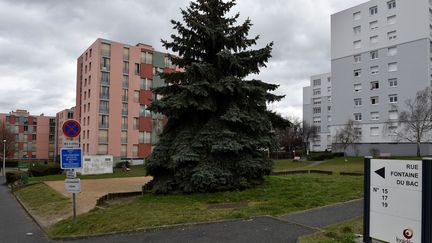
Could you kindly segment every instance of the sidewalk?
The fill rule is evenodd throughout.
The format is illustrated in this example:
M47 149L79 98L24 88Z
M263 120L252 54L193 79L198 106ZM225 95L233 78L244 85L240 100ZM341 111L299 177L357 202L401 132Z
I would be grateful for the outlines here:
M279 217L258 217L247 220L243 220L214 223L163 229L146 232L140 232L128 234L107 236L86 239L78 241L88 243L93 242L97 243L120 242L128 243L133 242L204 242L208 243L227 242L279 242L296 243L298 238L305 235L311 234L324 227L343 222L350 219L362 216L363 208L363 200L350 201L352 202L338 204L310 210Z
M0 242L33 243L33 242L37 243L48 242L48 239L44 235L41 230L36 224L28 215L16 200L12 194L10 193L9 188L5 186L5 178L2 176L0 176Z

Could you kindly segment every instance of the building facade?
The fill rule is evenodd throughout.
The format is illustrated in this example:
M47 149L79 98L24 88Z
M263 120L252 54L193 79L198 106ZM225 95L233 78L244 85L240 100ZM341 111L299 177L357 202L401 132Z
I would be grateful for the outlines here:
M404 155L413 153L412 145L395 137L396 130L401 129L397 122L399 112L406 110L405 100L414 98L417 92L431 85L431 74L432 6L430 0L373 0L331 15L331 40L332 116L329 124L330 136L333 138L349 119L356 121L356 130L361 136L361 141L350 149L349 154L369 155L373 149L380 152ZM423 152L432 151L431 145L424 145Z
M317 75L311 77L309 86L303 88L303 121L309 125L317 127L317 133L316 137L312 138L309 146L311 151L320 151L331 150L332 141L331 140L329 126L332 120L332 100L331 91L332 87L331 82L331 76L329 72L325 74Z
M8 128L15 134L15 153L8 158L19 159L24 159L53 160L55 153L55 128L56 126L55 117L45 116L42 114L38 116L32 115L26 110L18 110L7 113L0 113L0 120L5 123Z
M85 155L104 155L108 154L118 158L145 158L151 153L153 144L157 141L157 136L162 128L162 117L151 113L148 108L153 99L157 99L150 89L164 85L163 80L159 77L159 73L175 71L167 54L155 51L153 47L143 44L138 44L134 46L98 38L77 60L77 88L75 114L75 118L80 121L82 130L79 140Z
M63 125L64 122L70 119L74 119L74 112L75 108L73 106L72 108L63 110L57 113L56 116L56 125L57 123L56 130L56 134L55 139L56 137L55 144L55 155L58 156L60 155L60 150L63 146L63 143L67 140L78 140L78 138L69 138L65 136L62 129Z

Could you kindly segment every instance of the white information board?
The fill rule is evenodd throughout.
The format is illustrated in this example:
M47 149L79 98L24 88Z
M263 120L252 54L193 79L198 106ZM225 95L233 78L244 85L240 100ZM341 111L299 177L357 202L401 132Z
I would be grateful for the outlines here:
M421 222L422 214L422 161L398 160L383 160L371 159L370 182L370 235L372 238L388 242L407 242L420 243L422 234L421 230L422 226Z
M98 155L94 156L83 156L83 162L82 169L78 169L77 172L79 172L83 175L88 175L105 174L109 174L113 173L113 156L109 155Z
M66 191L70 193L79 193L81 190L80 183L80 179L65 179L65 191Z

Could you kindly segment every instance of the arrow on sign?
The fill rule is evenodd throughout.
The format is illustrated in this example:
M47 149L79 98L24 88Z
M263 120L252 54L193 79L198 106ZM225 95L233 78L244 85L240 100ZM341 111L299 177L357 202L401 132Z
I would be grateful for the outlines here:
M380 176L385 179L385 167L384 167L380 169L375 171L375 173L379 175Z

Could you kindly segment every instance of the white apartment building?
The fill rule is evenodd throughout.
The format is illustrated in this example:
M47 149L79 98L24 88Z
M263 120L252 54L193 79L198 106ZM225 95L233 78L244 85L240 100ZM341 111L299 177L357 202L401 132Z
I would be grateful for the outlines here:
M309 124L317 127L317 136L310 141L310 151L320 151L331 150L332 143L329 126L332 120L331 113L331 88L332 90L331 81L331 77L330 73L329 73L312 76L310 80L310 86L303 88L303 120Z
M397 126L398 113L406 109L405 100L415 97L415 93L431 85L431 75L432 5L432 0L373 0L331 15L331 59L332 107L331 122L327 123L332 141L338 129L342 128L350 118L356 122L358 131L361 135L361 141L350 149L349 154L370 155L372 149L380 152L401 155L415 154L415 144L397 139L394 135L394 130L401 128ZM432 145L426 143L422 148L422 154L432 154ZM304 114L305 121L310 121L309 115ZM303 95L308 98L308 93Z

